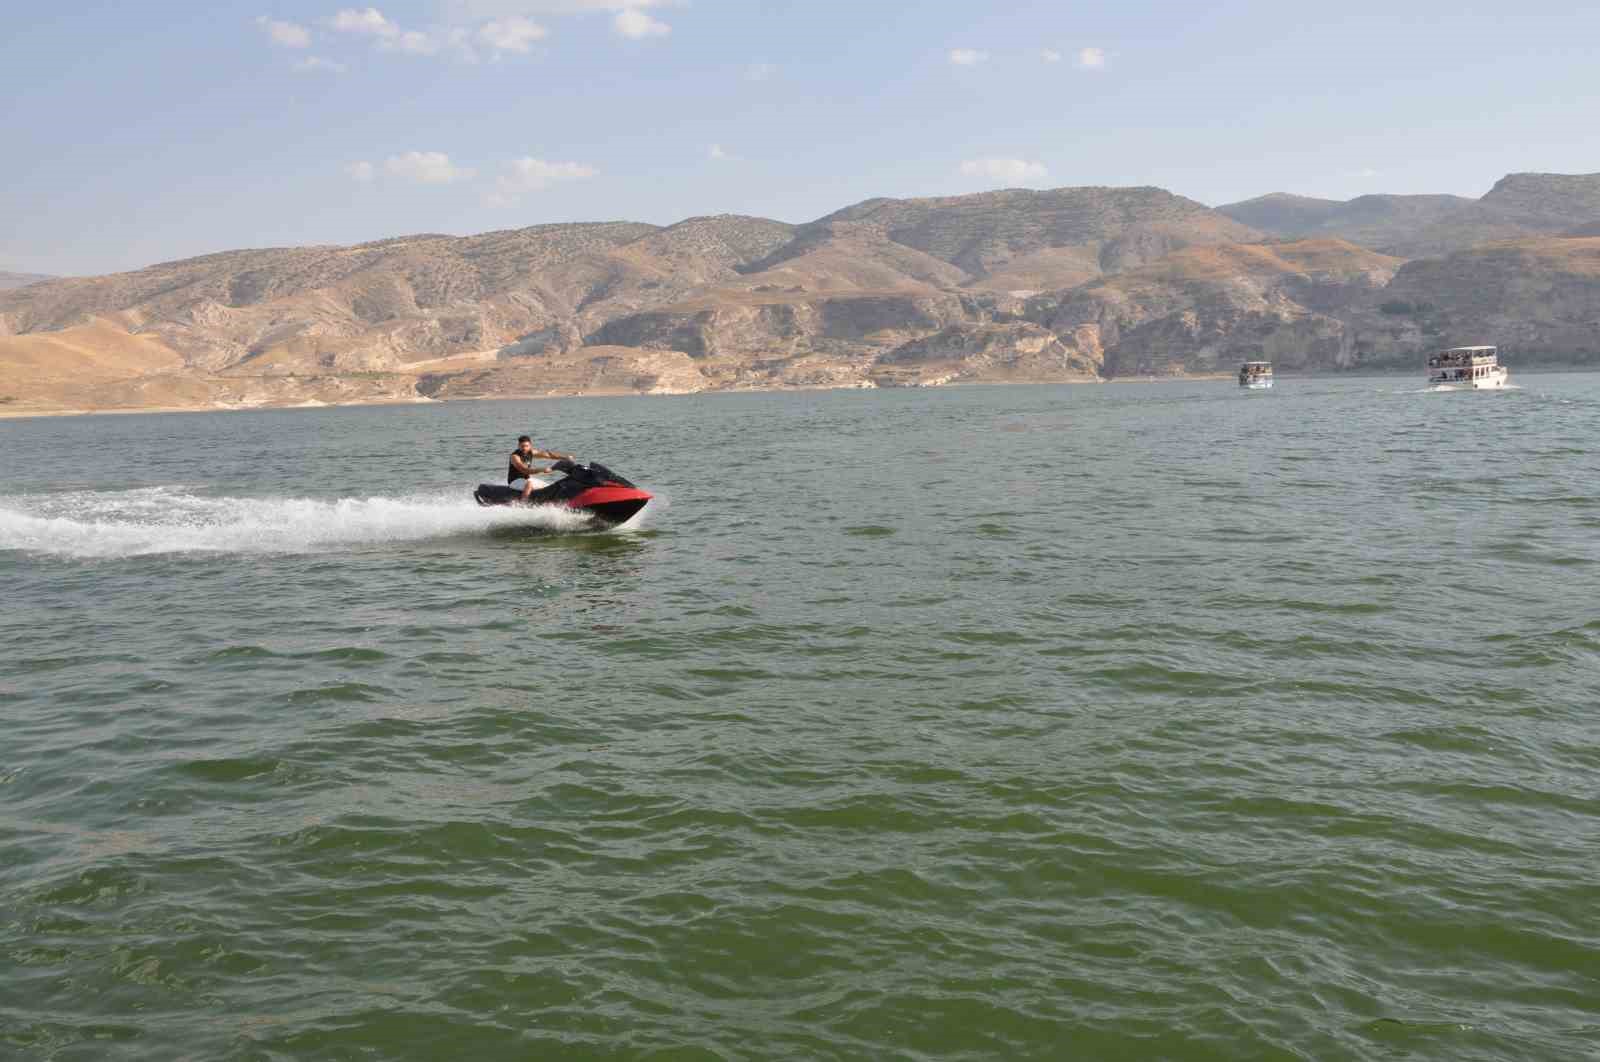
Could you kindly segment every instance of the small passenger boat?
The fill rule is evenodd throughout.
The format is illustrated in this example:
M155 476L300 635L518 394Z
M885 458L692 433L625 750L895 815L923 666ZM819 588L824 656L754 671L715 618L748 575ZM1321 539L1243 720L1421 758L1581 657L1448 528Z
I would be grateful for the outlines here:
M1260 361L1251 361L1243 363L1239 371L1239 384L1241 388L1252 389L1270 389L1273 385L1273 370L1270 362Z
M1433 386L1449 389L1500 389L1506 386L1509 374L1506 368L1498 364L1496 346L1464 346L1450 348L1431 355L1427 358L1428 383Z

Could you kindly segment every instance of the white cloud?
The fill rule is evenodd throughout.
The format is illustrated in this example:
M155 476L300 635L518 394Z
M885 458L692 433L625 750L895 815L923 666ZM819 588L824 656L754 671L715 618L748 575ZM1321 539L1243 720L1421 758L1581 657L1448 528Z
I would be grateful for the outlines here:
M737 157L727 152L720 144L712 144L708 151L708 157L713 160L720 161L735 161Z
M514 15L503 19L492 20L481 27L478 32L478 39L495 52L505 52L528 53L533 42L544 39L549 33L544 27L520 15Z
M404 30L373 6L362 9L342 9L328 22L334 30L373 38L380 50L427 56L438 54L448 43L470 61L477 59L468 42L467 31L458 29L443 35L414 30Z
M448 7L453 18L468 21L532 14L567 15L601 12L617 12L632 8L649 8L675 6L682 0L450 0Z
M1053 49L1046 48L1040 50L1039 54L1041 59L1048 63L1059 63L1063 58L1062 53Z
M612 30L620 36L635 40L668 35L673 31L671 26L647 11L686 5L690 0L435 0L445 10L447 24L458 25L508 21L512 19L528 20L530 16L543 15L557 16L610 13ZM352 10L351 14L364 16L365 12Z
M983 178L986 182L998 185L1017 184L1039 180L1047 176L1047 168L1040 163L1013 158L986 158L963 161L959 171L965 176Z
M987 52L979 50L963 48L949 50L948 59L953 64L963 66L974 66L985 62L989 57Z
M1343 176L1350 178L1365 179L1369 179L1377 177L1381 175L1380 171L1370 168L1366 168L1346 173Z
M351 179L360 183L369 183L375 178L375 170L373 164L368 161L358 161L345 166L345 172Z
M334 29L343 32L374 36L383 39L391 39L400 35L400 28L384 16L373 6L361 10L351 9L340 10L333 18L331 24Z
M380 48L418 55L433 55L439 51L441 46L439 40L427 33L420 31L402 31L398 35L380 41Z
M778 70L777 66L768 62L754 62L747 67L745 73L746 79L752 81L765 81L772 77Z
M307 28L295 23L271 19L266 16L259 16L255 21L265 29L271 42L277 45L290 48L302 49L308 47L311 41L310 33Z
M1103 69L1107 64L1108 56L1104 49L1097 47L1086 47L1079 50L1076 56L1076 64L1080 69L1093 70Z
M304 72L319 71L326 71L334 73L344 73L348 70L344 64L316 56L310 56L294 61L293 70Z
M598 175L598 170L591 166L574 162L551 162L530 157L513 160L509 165L510 173L497 177L495 189L484 201L490 206L501 207L515 205L523 194L541 191L554 184L589 178Z
M475 175L476 171L454 165L444 152L428 152L412 151L401 155L390 156L385 162L385 171L391 176L425 184L446 184L468 179Z
M612 21L614 31L624 37L631 39L641 39L653 36L665 36L671 32L671 28L668 24L652 17L636 6L627 6L615 14Z

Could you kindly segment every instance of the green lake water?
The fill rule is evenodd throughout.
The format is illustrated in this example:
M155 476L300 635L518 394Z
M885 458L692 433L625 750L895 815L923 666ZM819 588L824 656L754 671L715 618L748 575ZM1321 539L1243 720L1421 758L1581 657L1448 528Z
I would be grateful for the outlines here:
M606 399L0 421L0 1057L26 1059L1576 1059L1600 1054L1600 375L1521 375L1508 393L1427 393L1417 379L1281 379L1273 392L1245 394L1228 382ZM638 527L600 534L559 513L478 510L470 486L502 479L506 452L520 433L607 464L659 494Z

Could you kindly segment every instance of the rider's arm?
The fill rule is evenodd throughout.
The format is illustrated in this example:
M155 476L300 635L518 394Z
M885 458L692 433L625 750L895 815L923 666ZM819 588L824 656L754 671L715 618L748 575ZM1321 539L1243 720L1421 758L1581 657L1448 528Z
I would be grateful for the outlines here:
M514 453L511 458L511 462L517 471L524 476L532 475L533 471L530 465L524 460L520 454Z

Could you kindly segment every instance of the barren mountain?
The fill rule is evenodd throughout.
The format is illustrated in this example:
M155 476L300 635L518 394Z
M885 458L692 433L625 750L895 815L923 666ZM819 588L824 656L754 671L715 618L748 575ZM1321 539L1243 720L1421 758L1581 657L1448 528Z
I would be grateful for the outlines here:
M985 289L1052 290L1153 260L1177 248L1254 237L1253 231L1186 199L1155 189L1085 189L1002 192L927 200L871 200L799 228L766 219L731 216L694 218L666 228L623 222L544 226L461 238L425 233L350 247L283 248L226 252L107 277L60 280L0 295L0 336L61 335L69 343L90 342L109 356L75 370L82 378L105 382L174 371L272 390L274 379L413 373L430 395L460 393L450 374L469 374L478 386L527 386L535 371L490 371L525 358L566 387L583 375L589 348L607 348L595 372L617 376L618 347L685 353L704 362L694 375L664 371L657 358L628 377L658 387L810 385L867 382L874 358L955 324L991 324ZM13 363L37 365L37 343L11 343ZM989 366L1000 341L990 328L979 361ZM1023 336L1017 357L1033 357L1034 337Z
M1244 360L1269 359L1291 369L1347 368L1355 362L1337 314L1385 287L1403 262L1334 239L1281 244L1191 248L1146 267L1033 303L1029 310L1070 348L1098 365L1106 375L1157 375L1226 371Z
M1600 289L1595 270L1600 177L1509 176L1481 201L1376 195L1344 203L1274 195L1229 208L1252 225L1155 188L1072 188L860 203L803 226L733 215L694 218L666 227L627 222L549 225L463 237L423 234L357 245L231 251L106 277L58 279L0 292L0 408L37 409L307 403L618 391L673 392L723 388L928 385L975 380L1068 380L1229 370L1242 359L1268 357L1288 369L1332 369L1391 363L1442 342L1496 342L1522 357L1600 358ZM1371 243L1394 238L1442 244L1554 226L1573 236L1525 236L1409 263L1339 238L1285 239L1286 232L1344 229Z
M787 240L791 227L759 218L695 218L667 229L633 223L555 225L462 238L422 234L344 248L320 247L228 252L106 277L62 280L0 295L0 335L61 330L101 318L136 334L153 336L179 354L190 369L257 374L401 370L417 362L464 354L530 354L579 346L582 331L613 313L623 313L682 298L710 282L739 278L733 267Z
M1502 178L1479 202L1485 209L1508 221L1546 232L1558 232L1577 223L1600 221L1600 174L1572 175L1529 173L1516 173Z
M1565 233L1577 226L1600 221L1600 174L1574 175L1524 173L1505 176L1480 200L1444 195L1369 195L1346 201L1318 199L1277 193L1217 208L1219 212L1267 233L1288 237L1332 236L1405 258L1437 256L1498 240Z
M1384 290L1345 314L1354 354L1362 363L1411 365L1427 350L1459 344L1492 343L1499 345L1510 364L1594 362L1600 355L1600 236L1566 238L1539 237L1496 243L1459 252L1444 258L1414 261L1403 266Z
M934 199L874 199L848 207L813 223L817 227L849 225L947 262L969 275L968 285L997 290L1025 287L1059 288L1147 263L1188 245L1234 242L1256 238L1255 231L1193 201L1157 188L1117 188L1091 187L1044 191L1012 190Z
M1453 219L1472 208L1476 201L1451 195L1369 195L1346 201L1318 199L1277 193L1217 208L1219 212L1267 233L1292 238L1337 238L1366 247L1387 249L1407 244L1420 231Z

